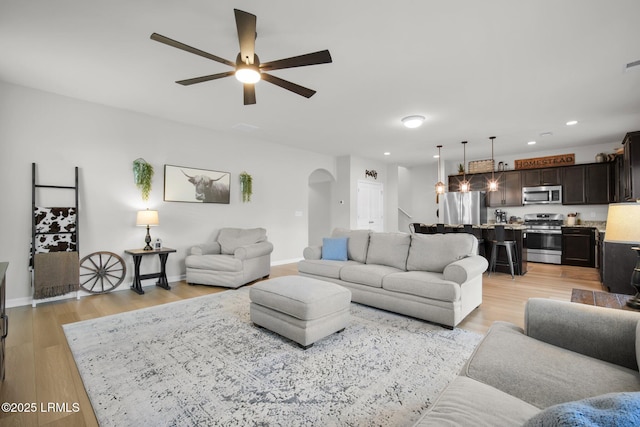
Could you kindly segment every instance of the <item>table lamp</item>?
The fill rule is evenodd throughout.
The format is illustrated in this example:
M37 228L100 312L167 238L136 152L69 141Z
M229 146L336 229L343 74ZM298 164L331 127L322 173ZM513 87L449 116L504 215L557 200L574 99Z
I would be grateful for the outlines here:
M158 211L149 209L142 211L137 212L136 226L146 226L147 233L145 238L146 246L142 249L147 250L153 250L150 244L151 238L149 231L150 226L158 226L159 222Z
M640 203L618 203L609 205L606 227L605 238L605 242L634 245L629 248L635 251L638 256L634 270L631 276L631 285L636 291L636 295L626 303L628 306L636 309L640 309Z

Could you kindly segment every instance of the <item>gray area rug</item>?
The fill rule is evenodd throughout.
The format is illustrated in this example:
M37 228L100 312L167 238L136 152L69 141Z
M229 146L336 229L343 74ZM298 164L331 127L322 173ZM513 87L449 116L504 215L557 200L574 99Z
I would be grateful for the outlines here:
M458 329L452 331L421 321L352 303L350 324L342 333L330 335L304 352L294 343L250 323L248 288L240 289L71 324L64 325L65 333L99 423L103 426L221 426L252 425L303 426L410 426L457 374L481 338L478 334Z

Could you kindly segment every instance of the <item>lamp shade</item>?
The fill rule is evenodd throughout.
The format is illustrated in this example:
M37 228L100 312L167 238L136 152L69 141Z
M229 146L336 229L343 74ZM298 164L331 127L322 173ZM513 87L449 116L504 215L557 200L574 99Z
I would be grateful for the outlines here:
M136 226L158 226L159 222L158 211L154 210L147 210L142 211L138 211L137 213Z
M618 203L609 205L606 227L605 238L605 242L610 242L636 244L640 244L640 203Z

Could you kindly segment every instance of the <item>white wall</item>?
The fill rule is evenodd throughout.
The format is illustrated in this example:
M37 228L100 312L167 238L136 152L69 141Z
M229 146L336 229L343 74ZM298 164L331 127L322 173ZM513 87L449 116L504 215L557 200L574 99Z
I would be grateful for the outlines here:
M401 166L397 168L398 180L398 207L402 209L403 212L399 212L398 217L398 230L403 231L409 231L408 225L413 222L413 204L411 192L412 187L411 184L411 174L408 168Z
M309 222L308 245L322 245L322 238L330 235L332 228L332 214L331 210L332 204L332 191L335 181L334 177L325 170L315 170L309 178L309 199L308 218Z
M152 238L161 237L166 246L178 249L177 253L169 256L167 271L170 281L183 277L186 252L191 245L205 241L214 229L225 226L265 227L274 246L272 262L284 262L300 258L308 238L308 177L316 169L325 169L335 176L335 158L252 139L241 133L226 134L90 103L0 82L0 201L0 260L10 262L7 278L7 299L26 299L31 295L29 274L27 268L31 228L31 162L37 163L39 184L73 185L73 166L80 168L80 257L96 251L110 251L121 255L128 263L128 275L121 287L130 285L133 268L131 259L122 252L126 249L143 247L145 230L134 226L136 211L147 207L159 210L160 226L151 229ZM231 204L213 204L163 202L163 164L231 172ZM150 200L144 204L133 182L132 161L141 156L155 167L155 174ZM250 203L241 202L238 174L245 170L253 176L253 197ZM44 206L70 204L57 190L43 190L37 199ZM145 259L141 268L153 270L158 261Z
M398 165L392 164L387 164L373 160L351 156L342 156L337 159L337 179L333 191L333 217L334 227L357 229L357 181L370 181L383 184L384 198L384 231L396 231L398 226ZM366 170L378 172L376 178L364 176Z

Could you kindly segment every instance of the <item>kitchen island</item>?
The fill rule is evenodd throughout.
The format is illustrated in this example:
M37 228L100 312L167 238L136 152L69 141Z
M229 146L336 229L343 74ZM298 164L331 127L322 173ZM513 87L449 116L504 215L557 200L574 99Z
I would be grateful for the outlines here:
M526 227L522 224L517 223L515 224L500 224L505 226L506 238L515 240L518 258L517 269L517 274L522 275L526 274L527 270L527 255L524 249L525 245ZM473 225L473 234L479 239L483 239L485 247L484 253L480 252L489 261L494 247L491 243L495 238L495 224ZM444 233L459 232L464 232L464 226L457 224L444 224ZM415 232L421 232L425 234L432 234L437 233L438 224L430 224L428 225L422 225L421 230ZM498 252L498 263L507 263L505 251ZM496 265L496 271L510 274L508 266Z

